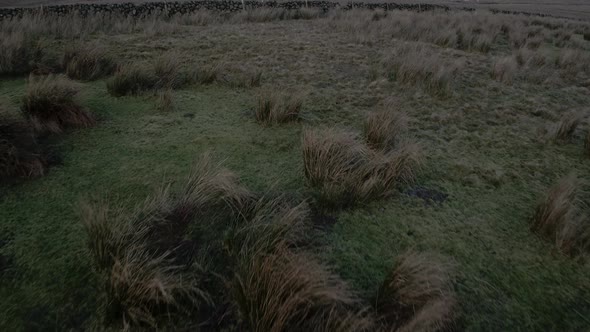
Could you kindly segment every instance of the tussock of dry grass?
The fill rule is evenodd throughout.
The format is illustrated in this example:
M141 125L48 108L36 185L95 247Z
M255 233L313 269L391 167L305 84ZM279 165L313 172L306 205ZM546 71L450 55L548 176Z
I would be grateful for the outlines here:
M536 233L555 242L556 246L563 252L572 256L582 252L588 252L590 249L590 221L582 209L586 210L587 206L580 201L578 197L580 184L579 180L573 175L569 175L561 180L551 188L545 197L539 204L531 221L531 230Z
M157 97L156 106L157 109L162 112L170 112L174 110L173 94L171 90L165 90L159 92Z
M492 78L496 80L507 84L511 84L518 69L518 64L514 56L508 56L495 60L491 73Z
M386 277L378 292L375 304L376 309L382 320L390 331L439 331L447 329L451 326L454 320L456 303L452 284L453 280L450 267L441 261L438 257L428 254L421 254L409 252L399 257L396 266Z
M144 66L136 65L127 65L119 68L111 79L107 83L107 89L111 95L119 97L126 95L136 95L142 92L150 90L156 86L158 79L149 69Z
M268 254L254 255L251 259L241 263L233 283L234 297L240 311L241 316L251 331L283 331L287 330L318 331L327 331L341 324L336 320L341 318L346 320L347 324L342 331L363 331L370 325L370 321L364 318L359 314L352 316L347 308L353 306L356 300L342 281L315 262L312 258L300 253L296 253L284 247L279 247L275 252Z
M88 245L96 266L103 279L104 310L107 322L128 325L134 327L146 325L156 327L159 318L166 315L169 310L183 311L209 304L211 300L208 290L204 289L201 280L208 272L201 266L190 260L184 263L177 253L190 225L197 221L203 224L209 216L206 211L213 211L239 209L249 193L236 183L235 175L211 161L208 156L204 156L195 166L179 191L173 195L167 187L161 190L136 208L134 212L130 214L116 208L112 209L102 203L96 206L82 205L82 221L88 235Z
M267 125L279 124L288 122L297 121L299 117L303 103L303 97L298 94L291 94L276 92L270 89L264 89L259 94L257 98L257 104L255 110L256 121L262 124Z
M427 91L435 95L442 96L449 94L451 86L462 66L462 62L455 60L451 61L443 59L439 54L421 45L406 45L384 60L384 65L388 76L392 79L405 84L416 85L422 86Z
M92 114L79 105L75 99L78 89L73 83L59 76L50 75L45 77L39 77L31 76L29 79L27 89L22 103L21 110L34 125L38 130L56 133L62 132L65 128L78 128L89 127L95 124L95 120Z
M581 116L573 112L571 112L563 115L560 121L556 124L555 124L550 133L554 140L563 141L567 141L571 139L576 129L581 122Z
M89 81L99 79L103 77L108 76L114 73L117 67L115 61L103 50L96 46L86 46L76 45L66 50L62 59L62 66L65 70L66 75L73 79L85 80Z
M397 148L387 152L381 151L372 151L359 140L355 134L334 129L308 129L304 131L302 144L303 150L304 172L308 185L315 190L317 195L316 200L320 206L347 206L352 204L365 202L390 195L397 184L412 182L419 162L417 146L407 143L401 144Z
M365 120L364 125L364 137L370 147L374 149L383 150L389 150L395 148L399 141L401 135L406 131L407 121L407 117L405 113L403 113L395 103L388 103L383 109L370 113Z
M21 32L7 33L2 32L0 35L0 75L7 75L26 74L31 72L35 67L42 55L41 51L36 42Z
M16 177L35 177L44 175L47 163L40 150L33 129L30 124L0 107L0 181Z
M585 136L584 145L584 152L589 158L590 156L590 131L588 131Z
M231 87L240 88L245 88L258 87L261 85L262 77L262 71L258 69L246 67L247 66L230 66L225 68L223 74L219 75L218 81Z

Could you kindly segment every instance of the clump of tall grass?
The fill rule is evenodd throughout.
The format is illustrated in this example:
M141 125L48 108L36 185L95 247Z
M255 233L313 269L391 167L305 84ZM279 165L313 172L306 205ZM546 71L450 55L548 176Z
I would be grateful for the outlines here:
M388 57L384 60L384 64L388 77L401 83L421 86L427 91L435 95L444 96L448 94L454 81L462 66L462 62L455 60L451 61L443 59L438 53L432 51L421 45L411 45L402 47L394 54Z
M419 161L418 149L415 145L407 143L401 144L391 151L372 150L362 143L354 133L328 128L330 129L308 129L304 131L302 143L304 167L304 174L308 184L315 191L317 204L324 207L345 206L365 202L390 195L397 184L413 182Z
M569 112L564 114L559 122L554 125L550 133L554 140L559 141L567 141L571 139L574 134L576 129L581 122L581 116L573 112Z
M59 133L68 128L76 128L89 127L95 124L96 120L92 114L81 106L76 100L75 97L79 90L72 82L60 76L48 75L50 76L40 77L30 76L28 83L26 93L23 99L21 109L26 116L34 125L39 130L55 133Z
M257 104L255 110L256 121L262 124L267 125L279 124L298 120L303 103L303 97L298 94L289 94L277 92L270 89L264 89L259 94L257 98Z
M103 77L108 76L114 73L117 67L116 62L103 50L96 46L87 46L75 45L65 50L62 60L62 66L64 69L67 76L73 79L85 80L89 81L99 79Z
M372 323L371 319L361 311L355 296L341 280L309 256L296 249L308 230L306 219L308 215L308 207L304 204L293 206L280 197L272 199L263 198L255 202L241 214L245 218L232 233L228 247L236 259L236 270L231 289L234 300L239 310L241 320L250 331L277 331L294 330L317 331L365 331Z
M494 63L491 73L492 78L496 80L507 84L511 84L518 69L518 64L516 59L512 56L508 56L497 59Z
M152 65L131 64L127 66L122 66L116 71L114 76L107 83L107 88L110 94L114 96L135 95L148 91L163 89L174 89L179 87L187 82L187 75L181 74L179 70L180 62L178 53L167 53L157 58Z
M453 277L450 265L443 262L445 260L430 254L421 254L409 252L398 258L397 264L386 276L378 291L375 303L375 308L380 318L390 331L438 331L445 330L451 327L455 318L456 299L452 287Z
M173 95L172 91L168 89L168 90L161 91L158 93L156 103L156 107L159 111L164 112L170 112L174 110L174 106Z
M251 331L281 331L290 330L313 331L333 331L335 327L340 331L366 331L372 322L358 313L351 312L349 308L354 306L357 300L342 281L306 255L282 247L269 254L258 254L240 264L233 285L234 298L240 311L240 316ZM339 324L339 319L343 320L347 324Z
M16 177L33 177L42 176L45 172L47 162L40 149L33 129L30 124L16 114L10 113L2 107L0 107L0 181L7 180Z
M247 67L243 66L229 66L225 69L223 74L219 76L219 81L231 87L242 88L260 87L262 78L262 71L260 70Z
M23 32L16 31L12 32L0 33L0 75L8 75L27 74L34 70L42 57L42 52L40 47L38 46L38 42L29 37Z
M580 182L577 177L573 175L569 175L559 180L559 182L549 189L548 193L537 206L535 213L531 220L531 230L539 235L552 241L563 252L568 255L573 256L580 253L590 251L590 220L583 210L588 208L579 198L580 190Z
M388 150L395 148L399 143L401 134L402 134L406 131L407 121L407 117L404 112L400 110L398 106L393 103L388 103L383 109L370 113L364 123L364 137L370 147L375 149Z
M103 306L105 318L109 324L122 324L128 327L138 328L148 326L156 328L160 318L166 317L171 310L180 312L210 305L212 300L209 290L204 287L203 278L210 275L204 266L193 260L183 260L180 251L181 245L191 225L201 223L208 227L209 212L238 210L249 193L237 183L234 175L205 156L195 166L178 192L172 193L167 186L138 206L133 213L126 213L119 208L112 208L104 204L92 205L82 204L82 221L88 236L88 246L96 267L102 279Z
M140 65L131 65L122 66L116 71L114 75L107 83L107 89L111 95L118 97L126 95L135 95L153 89L158 81L158 78L152 73L148 67Z

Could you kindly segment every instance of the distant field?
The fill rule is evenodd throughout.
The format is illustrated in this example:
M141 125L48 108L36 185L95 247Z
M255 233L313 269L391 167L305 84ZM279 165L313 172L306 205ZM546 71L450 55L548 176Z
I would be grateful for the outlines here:
M581 19L590 20L590 2L583 0L542 0L536 1L532 0L514 1L505 0L489 1L484 0L480 1L473 0L469 1L429 0L402 0L400 1L390 1L397 3L435 3L458 7L469 7L487 9L495 9L547 14L551 15ZM103 3L126 2L146 2L146 0L126 0L122 1L112 0L17 0L0 0L0 7L34 6L43 5L68 4L81 3ZM368 2L381 2L379 1L365 1ZM349 1L340 1L344 3Z

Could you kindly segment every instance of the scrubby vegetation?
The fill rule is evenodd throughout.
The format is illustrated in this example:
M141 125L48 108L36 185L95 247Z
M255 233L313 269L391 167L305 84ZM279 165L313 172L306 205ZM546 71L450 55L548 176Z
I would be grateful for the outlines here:
M587 106L590 101L590 48L587 22L557 18L475 11L324 10L250 9L231 14L204 10L193 13L154 12L127 17L114 13L24 15L0 22L0 292L0 331L43 330L366 331L586 330L590 313L588 278L589 225L585 178L590 174ZM537 203L538 195L564 174L578 174L561 180Z

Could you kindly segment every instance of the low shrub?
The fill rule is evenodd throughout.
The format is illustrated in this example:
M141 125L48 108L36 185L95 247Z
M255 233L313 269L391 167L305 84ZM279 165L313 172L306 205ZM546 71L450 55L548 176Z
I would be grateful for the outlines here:
M116 62L100 48L95 46L85 46L76 45L65 50L62 60L62 66L64 69L67 76L73 79L84 80L89 81L99 79L103 77L108 76L114 73L117 67Z
M27 89L22 103L21 110L34 125L38 130L56 133L62 132L65 128L76 128L89 127L95 124L95 120L92 114L86 110L75 100L75 96L78 92L78 88L71 82L59 76L50 75L45 77L39 77L31 76L29 79Z
M384 281L379 289L375 302L375 308L381 319L390 331L439 331L448 329L454 322L456 302L452 285L453 279L450 266L442 262L442 259L430 254L421 254L409 252L399 257L396 266L386 276Z
M16 177L35 177L44 175L47 164L46 158L44 157L38 144L32 127L23 119L19 118L16 114L11 114L0 106L0 181L8 180Z
M542 201L538 204L534 215L531 220L531 230L541 236L554 241L557 247L564 253L572 256L590 250L590 221L586 215L582 210L585 207L578 197L579 191L579 180L573 174L563 178L555 185L549 189L549 191Z
M292 95L275 92L269 89L266 89L259 93L255 113L257 122L267 125L279 124L294 121L296 121L299 117L303 103L303 99L301 95Z

